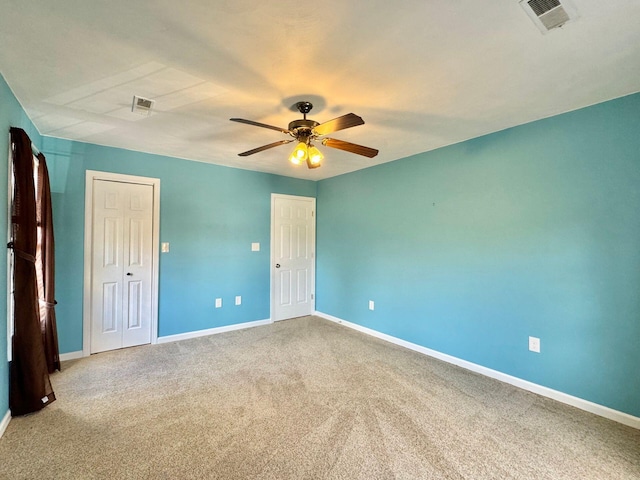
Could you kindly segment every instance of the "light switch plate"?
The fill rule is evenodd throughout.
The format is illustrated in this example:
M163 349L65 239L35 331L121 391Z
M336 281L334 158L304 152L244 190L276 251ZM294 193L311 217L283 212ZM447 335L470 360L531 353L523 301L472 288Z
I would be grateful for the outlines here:
M221 308L222 306L222 298L216 298L215 301L215 308Z
M259 242L255 242L251 244L251 251L260 251L260 244Z
M242 300L241 296L236 296L235 299L235 303L236 307L237 305L241 305L242 301Z
M170 250L170 244L167 242L162 242L161 247L161 252L164 253L168 253Z
M369 303L369 310L373 310L372 311L375 309L375 305L373 300L370 300Z

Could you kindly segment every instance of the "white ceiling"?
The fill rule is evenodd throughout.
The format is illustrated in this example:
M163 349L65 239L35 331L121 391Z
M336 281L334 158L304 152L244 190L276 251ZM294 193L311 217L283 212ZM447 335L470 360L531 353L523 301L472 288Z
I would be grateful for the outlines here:
M0 71L41 134L229 166L316 180L390 161L527 122L640 91L640 0L573 0L581 18L543 36L516 0L327 0L320 2L245 0L112 0L105 2L77 0L0 0ZM361 115L367 124L338 132L330 136L381 150L374 160L326 147L323 167L312 171L287 162L293 143L243 158L236 153L287 138L286 134L228 121L234 116L282 127L301 115L290 108L298 100L310 100L315 106L308 118L322 122L350 112ZM133 94L156 100L153 115L145 118L130 112Z

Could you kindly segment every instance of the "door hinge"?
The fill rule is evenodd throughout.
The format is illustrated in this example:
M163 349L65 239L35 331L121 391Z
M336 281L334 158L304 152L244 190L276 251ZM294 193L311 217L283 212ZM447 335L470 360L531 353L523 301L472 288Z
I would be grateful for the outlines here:
M311 294L311 300L315 299L314 298L314 294Z
M311 216L314 217L314 211L312 209L311 213Z

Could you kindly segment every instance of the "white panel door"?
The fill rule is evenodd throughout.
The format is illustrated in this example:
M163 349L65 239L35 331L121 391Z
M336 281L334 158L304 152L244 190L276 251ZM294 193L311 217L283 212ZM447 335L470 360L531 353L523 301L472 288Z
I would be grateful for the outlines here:
M272 244L272 284L273 288L272 309L273 320L280 320L309 315L314 311L315 277L315 198L295 197L283 195L272 195L272 229L273 233Z
M91 295L91 353L149 343L151 339L152 273L153 186L111 181L93 180L93 228Z

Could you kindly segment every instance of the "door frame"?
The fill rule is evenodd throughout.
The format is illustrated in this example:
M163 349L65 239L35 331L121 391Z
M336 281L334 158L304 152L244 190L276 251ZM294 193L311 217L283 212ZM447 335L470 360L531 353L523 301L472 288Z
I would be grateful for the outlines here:
M87 170L85 178L85 211L84 244L84 284L83 307L83 348L82 353L84 357L89 356L91 351L91 282L92 278L93 212L93 186L94 180L98 180L148 185L153 187L152 229L152 255L151 316L151 344L156 344L158 336L158 293L159 261L160 179L99 171Z
M313 217L313 231L311 236L312 266L312 284L311 314L315 313L316 294L315 290L316 260L316 232L317 216L315 215L316 209L316 197L310 197L300 196L272 193L271 196L271 210L270 263L270 317L272 323L276 321L275 316L276 301L275 296L275 278L276 274L275 261L275 202L277 198L284 199L307 200L311 201L314 214Z

